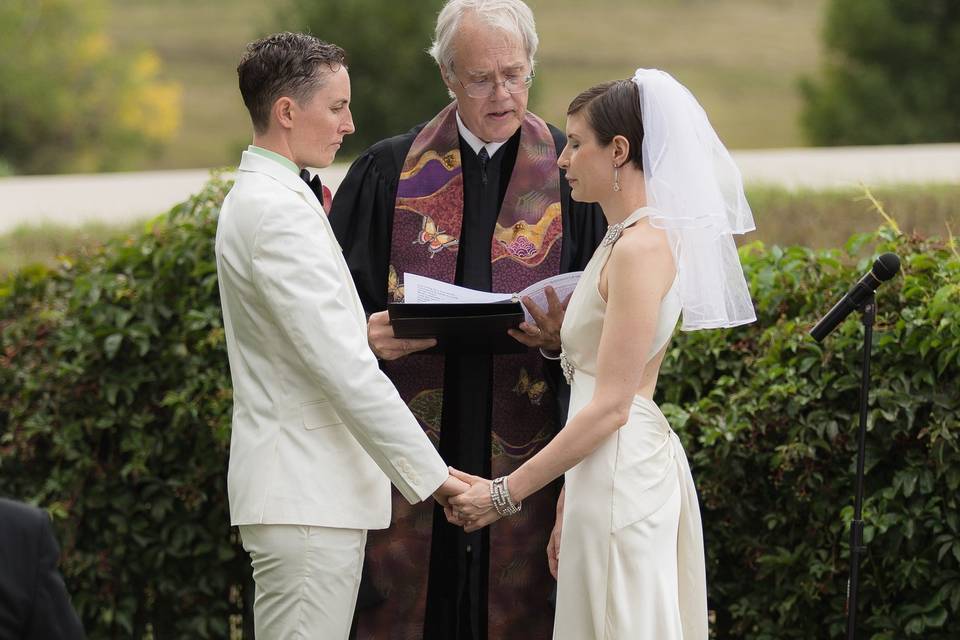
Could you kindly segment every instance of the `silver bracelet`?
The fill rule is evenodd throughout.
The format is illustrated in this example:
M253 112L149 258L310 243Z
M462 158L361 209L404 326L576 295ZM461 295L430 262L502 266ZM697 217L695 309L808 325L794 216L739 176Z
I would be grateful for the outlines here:
M490 487L491 499L496 512L501 516L508 516L518 513L522 507L522 503L514 503L507 487L506 481L507 477L503 476L493 480Z
M558 352L554 356L552 353L548 352L541 347L539 350L541 355L546 359L555 361L560 360L561 355L562 351Z

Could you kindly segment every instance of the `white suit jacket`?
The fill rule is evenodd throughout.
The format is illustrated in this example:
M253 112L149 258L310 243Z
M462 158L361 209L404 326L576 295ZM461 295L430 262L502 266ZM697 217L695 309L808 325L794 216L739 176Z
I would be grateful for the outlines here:
M447 479L448 469L388 378L384 375L367 343L365 314L339 246L319 202L300 177L274 160L244 151L234 186L225 198L219 217L216 239L216 260L234 398L228 477L228 491L232 524L289 524L366 529L386 528L390 521L390 481L412 503L427 498Z

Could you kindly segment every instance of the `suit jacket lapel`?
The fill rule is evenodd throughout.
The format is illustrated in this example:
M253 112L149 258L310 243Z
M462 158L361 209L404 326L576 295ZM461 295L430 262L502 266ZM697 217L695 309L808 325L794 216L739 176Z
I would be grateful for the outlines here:
M285 187L299 194L314 210L321 218L321 223L327 233L331 246L335 248L335 257L341 274L351 293L351 302L359 321L366 326L366 317L347 264L338 241L332 231L325 211L314 193L302 179L287 168L267 158L245 150L242 154L239 171L246 171L264 174L275 180Z
M239 171L248 171L262 173L272 178L288 188L301 195L308 204L318 213L326 217L326 213L323 207L307 184L296 174L278 163L257 154L247 151L243 151Z

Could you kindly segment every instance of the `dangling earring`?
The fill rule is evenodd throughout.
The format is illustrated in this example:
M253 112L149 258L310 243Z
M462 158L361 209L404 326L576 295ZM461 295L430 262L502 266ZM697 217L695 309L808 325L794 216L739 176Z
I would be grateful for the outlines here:
M614 178L613 191L618 193L621 189L619 181L619 166L614 165Z

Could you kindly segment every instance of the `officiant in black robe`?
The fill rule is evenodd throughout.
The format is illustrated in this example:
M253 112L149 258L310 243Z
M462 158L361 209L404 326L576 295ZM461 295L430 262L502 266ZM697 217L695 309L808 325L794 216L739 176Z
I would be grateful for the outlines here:
M402 300L402 274L416 273L482 291L514 292L549 276L583 269L606 230L605 220L597 205L571 202L569 187L555 163L566 142L563 133L525 110L537 41L528 7L518 0L499 23L517 26L508 31L451 2L440 14L433 52L454 102L428 122L372 146L354 162L334 197L330 218L369 318L370 343L406 401L450 466L484 477L504 476L538 451L564 423L568 392L557 363L542 356L559 350L560 307L539 328L526 326L518 339L532 347L524 354L435 355L416 352L433 343L394 339L384 310L389 301ZM543 492L543 499L524 502L522 513L501 525L470 534L448 524L439 508L409 504L395 496L391 529L370 533L355 636L361 640L422 637L428 640L475 640L549 637L554 615L547 601L554 586L544 554L555 517L556 493Z

